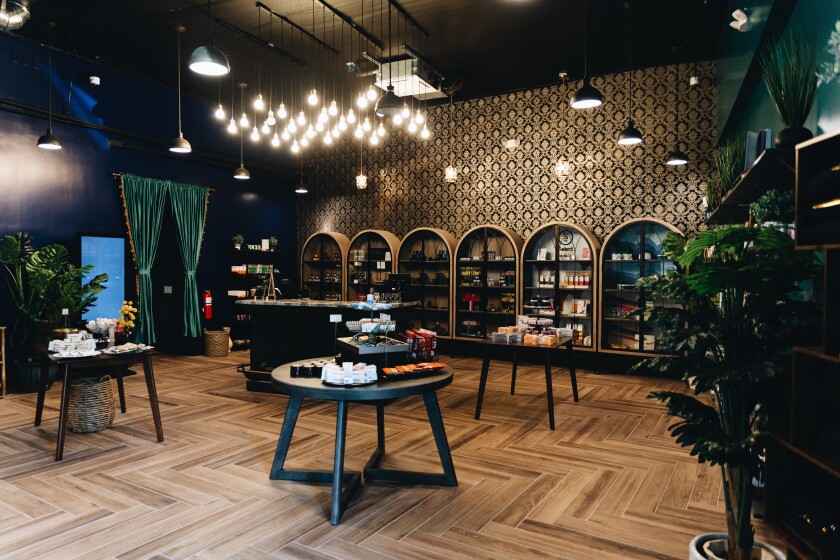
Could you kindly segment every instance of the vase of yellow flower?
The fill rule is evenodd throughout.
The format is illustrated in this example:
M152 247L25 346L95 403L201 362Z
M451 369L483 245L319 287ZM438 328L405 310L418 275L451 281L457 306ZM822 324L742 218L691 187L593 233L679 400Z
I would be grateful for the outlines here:
M120 345L130 341L131 335L135 324L135 320L138 309L134 306L132 301L124 301L120 311L120 316L115 327L115 344Z

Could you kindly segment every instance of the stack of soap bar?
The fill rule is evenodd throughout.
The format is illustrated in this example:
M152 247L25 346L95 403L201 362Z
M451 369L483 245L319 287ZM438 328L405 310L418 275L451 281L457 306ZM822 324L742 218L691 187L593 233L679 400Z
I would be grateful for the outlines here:
M349 385L364 384L377 381L377 370L375 365L368 365L364 363L353 364L352 362L344 362L340 365L329 363L323 366L321 372L321 377L322 381L332 384Z

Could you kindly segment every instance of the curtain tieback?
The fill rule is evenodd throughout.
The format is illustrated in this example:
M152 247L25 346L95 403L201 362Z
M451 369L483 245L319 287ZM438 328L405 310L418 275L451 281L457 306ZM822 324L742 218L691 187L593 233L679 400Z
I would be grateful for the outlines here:
M185 275L188 276L195 276L196 272L194 271L185 271Z
M138 270L138 273L141 275L150 275L150 269L148 268L142 268Z

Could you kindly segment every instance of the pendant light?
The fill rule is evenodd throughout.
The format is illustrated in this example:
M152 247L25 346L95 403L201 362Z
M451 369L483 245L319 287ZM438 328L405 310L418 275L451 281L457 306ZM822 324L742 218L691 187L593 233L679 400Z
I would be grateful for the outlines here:
M49 33L48 54L48 104L49 108L48 117L48 127L45 134L40 137L37 142L38 148L52 150L62 150L62 145L58 138L52 132L51 124L52 110L52 94L51 81L52 77L51 64L52 45L51 38L52 30L55 26L55 22L48 22Z
M173 140L169 148L170 152L181 153L191 153L191 144L184 138L182 130L181 101L180 60L180 35L185 31L184 27L179 25L174 28L177 34L177 77L178 99L178 137Z
M391 2L388 3L389 29L389 61L388 65L389 83L385 94L378 99L375 106L375 114L380 117L388 116L392 117L401 113L402 109L402 105L399 99L394 92L394 88L392 84L392 75L391 64L392 56L391 31Z
M629 119L628 126L619 134L618 141L618 145L634 145L643 142L642 134L634 125L632 114L633 83L632 50L632 8L629 1L626 5L628 12L628 67L629 89L628 103L629 107Z
M295 188L295 193L300 194L304 194L308 193L308 188L304 185L303 181L302 160L302 156L299 157L300 165L300 181L299 185Z
M584 27L584 78L582 87L572 96L570 103L571 107L575 109L584 109L593 108L599 106L603 103L603 94L589 83L588 68L587 46L588 38L588 0L584 0L584 12L585 16Z
M240 133L240 165L234 172L234 178L240 180L246 180L250 179L250 173L244 166L244 127L240 127L239 131ZM242 99L244 94L244 90L248 85L245 83L240 83L240 111L242 111Z
M230 65L226 56L221 51L214 47L211 29L212 20L211 9L211 0L208 0L208 24L206 42L205 44L195 49L191 55L189 62L189 68L194 72L202 75L213 76L220 76L230 73Z
M449 141L450 161L449 165L445 168L444 175L444 181L450 184L455 183L457 179L457 170L453 164L453 155L452 151L453 141L453 113L454 109L453 102L453 92L450 90L449 123Z
M367 177L363 171L363 150L364 142L360 142L360 171L355 180L357 190L365 190L367 187Z
M677 63L675 66L675 89L676 99L674 115L675 113L675 132L676 138L675 147L668 155L666 161L667 165L676 166L686 165L688 161L687 155L681 151L679 137L679 67Z

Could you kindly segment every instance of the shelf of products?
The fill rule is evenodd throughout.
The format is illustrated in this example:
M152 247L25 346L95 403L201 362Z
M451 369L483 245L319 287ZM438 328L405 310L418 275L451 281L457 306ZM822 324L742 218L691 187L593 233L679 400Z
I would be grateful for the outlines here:
M449 338L453 335L450 322L451 308L451 296L452 260L456 244L455 238L449 233L439 229L429 228L418 228L406 234L401 243L398 255L398 273L410 275L410 281L405 293L406 301L421 301L420 307L411 311L409 322L405 327L424 328L437 332L439 338Z
M766 150L757 158L752 166L741 174L741 178L737 182L722 199L719 207L714 210L706 221L708 225L743 223L749 219L749 205L770 189L793 190L794 182L794 153L792 149L772 148Z
M346 296L345 290L346 282L346 269L344 265L350 245L350 240L344 234L329 232L318 232L309 237L304 244L301 251L300 271L300 279L301 289L307 290L311 299L334 301L344 300Z
M394 234L379 230L364 230L352 238L346 257L347 285L346 293L349 300L364 300L372 288L376 291L381 291L390 273L396 272L396 258L400 244L399 240Z
M590 231L574 224L563 222L553 222L539 228L527 239L523 253L522 274L521 284L523 288L521 312L527 315L554 319L554 327L570 328L576 332L574 343L583 350L595 350L595 330L597 277L595 265L600 244Z
M601 251L600 266L598 313L599 318L598 339L599 352L629 354L647 354L664 352L658 341L658 329L647 322L645 314L634 319L627 316L633 311L655 305L668 305L668 301L654 297L635 284L639 278L654 275L662 275L674 267L674 263L664 256L663 240L669 232L680 232L668 223L652 219L633 219L621 225L606 237Z
M275 286L279 288L278 276L281 253L277 252L248 249L230 249L228 253L228 263L227 282L228 288L227 297L231 302L223 307L226 324L231 327L230 336L235 349L247 348L250 343L249 322L249 315L238 310L233 304L233 300L240 299L252 298L258 295L263 296L268 283L268 277L273 274L275 279Z
M469 230L458 243L454 265L452 299L455 308L453 316L453 338L465 340L484 338L488 333L497 331L499 327L516 325L516 311L520 308L518 279L520 275L519 265L523 242L520 236L511 230L503 227L484 225Z

